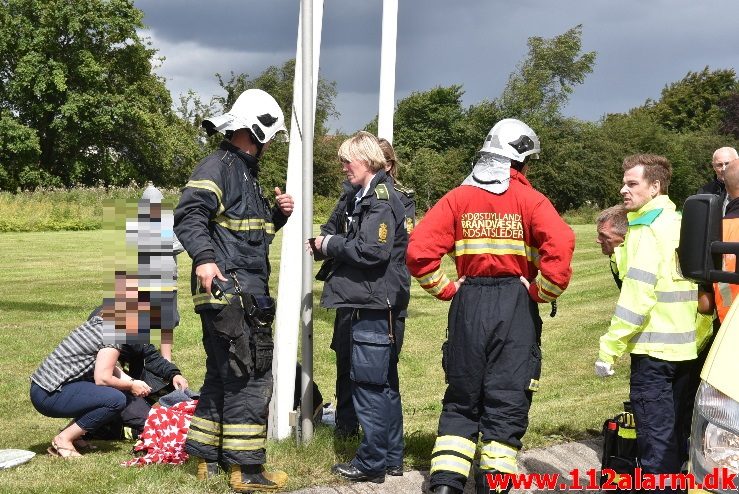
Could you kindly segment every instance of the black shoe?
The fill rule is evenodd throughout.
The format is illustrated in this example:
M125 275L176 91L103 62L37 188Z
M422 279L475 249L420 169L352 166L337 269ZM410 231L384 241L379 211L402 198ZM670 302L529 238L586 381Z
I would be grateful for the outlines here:
M478 470L475 477L476 481L476 494L508 494L512 488L510 482L506 488L499 487L494 489L491 489L488 483L488 476L494 476L503 473L495 470L486 471Z
M386 469L386 474L392 476L403 476L404 471L402 465L400 466L388 466Z
M462 494L462 491L459 490L447 485L439 485L433 488L432 488L430 492L434 494Z
M365 473L350 463L340 463L335 465L331 468L332 473L336 474L346 479L356 482L363 482L384 483L385 477L383 474L372 476Z

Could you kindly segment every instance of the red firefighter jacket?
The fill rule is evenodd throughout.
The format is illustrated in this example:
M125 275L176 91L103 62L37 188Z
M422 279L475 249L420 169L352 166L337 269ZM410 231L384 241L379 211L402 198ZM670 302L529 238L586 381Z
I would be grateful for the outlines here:
M464 185L451 190L431 208L417 225L409 240L406 261L410 272L425 290L441 300L450 300L456 292L455 286L441 270L441 259L446 253L454 257L458 276L498 277L505 276L523 276L531 282L529 293L533 300L540 303L553 301L566 289L571 276L571 261L574 249L574 232L561 218L549 200L532 186L522 174L512 169L509 189L499 196L476 187Z

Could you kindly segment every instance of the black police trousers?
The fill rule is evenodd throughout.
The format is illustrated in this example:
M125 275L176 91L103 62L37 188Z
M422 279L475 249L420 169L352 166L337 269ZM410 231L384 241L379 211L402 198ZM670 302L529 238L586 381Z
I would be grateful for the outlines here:
M483 444L480 465L481 470L515 471L515 457L528 424L528 415L534 390L538 389L541 366L540 336L542 323L536 305L518 278L511 277L491 278L476 278L468 277L455 296L450 307L448 322L448 344L443 363L448 386L444 396L436 443L432 455L430 486L447 485L463 490L474 456L480 432Z
M359 425L352 398L352 382L350 377L352 341L351 332L353 308L337 308L336 310L331 348L336 354L337 375L336 380L336 410L335 414L336 428L336 434L340 436L350 436L358 433ZM401 351L404 337L405 317L398 317L394 316L393 321L394 326L395 346L398 355Z
M685 423L691 419L686 407L692 408L695 390L691 391L694 372L701 372L695 366L695 360L677 362L661 360L647 355L631 354L630 399L636 424L637 442L641 466L644 473L680 473L683 462L687 455L687 439L685 435L689 429ZM681 492L677 489L666 489L654 492Z
M188 454L210 461L220 461L227 464L252 465L265 463L266 429L269 402L271 398L273 381L271 368L264 373L248 372L236 374L229 360L230 341L215 334L213 329L218 322L218 310L208 310L200 313L203 330L203 344L206 355L206 372L198 403L190 427L185 447Z

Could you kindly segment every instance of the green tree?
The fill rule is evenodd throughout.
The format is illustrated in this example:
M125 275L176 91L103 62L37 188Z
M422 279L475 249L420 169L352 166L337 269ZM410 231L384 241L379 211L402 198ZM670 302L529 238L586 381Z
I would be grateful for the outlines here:
M39 170L37 165L40 153L38 138L34 130L19 123L7 109L0 111L0 189L13 190L18 186L26 185L21 181L21 176L26 177L34 170ZM38 181L47 186L57 184L53 182L53 177L39 177Z
M518 65L517 71L510 75L505 91L496 101L502 114L521 119L533 126L540 122L559 117L563 107L574 90L574 86L583 83L587 74L592 72L596 56L595 52L582 53L582 25L578 25L561 34L550 39L539 37L530 37L528 41L529 52L527 58Z
M720 131L725 134L733 135L737 139L739 139L739 89L726 97L718 104L722 112Z
M423 147L440 152L459 145L460 137L465 114L461 101L463 93L462 85L453 85L448 87L438 87L422 92L415 92L398 102L394 117L394 146L402 148L411 153Z
M660 124L666 128L678 132L708 130L716 131L721 123L722 112L718 104L732 93L739 89L739 84L736 79L736 75L733 69L716 70L712 71L706 66L701 72L689 72L682 80L668 85L662 90L660 99L656 102L648 101L645 106L654 114Z
M171 99L162 79L154 75L151 62L156 52L136 31L142 27L142 12L135 8L131 0L91 0L80 2L61 0L0 0L0 106L6 123L12 118L18 128L34 129L39 151L35 170L26 176L55 177L64 185L102 183L111 184L150 179L166 185L185 168L189 168L198 151L197 142L171 111ZM20 174L12 167L6 185L20 185Z

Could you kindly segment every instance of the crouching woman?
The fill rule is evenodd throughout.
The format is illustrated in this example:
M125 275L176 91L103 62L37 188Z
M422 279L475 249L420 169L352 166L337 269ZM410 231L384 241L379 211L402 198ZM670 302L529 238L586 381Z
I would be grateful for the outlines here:
M140 320L138 311L134 310L129 314L114 314L111 302L109 311L103 310L103 317L94 316L72 331L45 359L31 377L30 398L37 411L43 415L56 418L73 418L72 422L52 439L49 454L67 459L82 456L78 450L83 444L82 437L86 432L94 430L120 414L127 404L127 395L147 396L151 388L143 381L131 379L116 366L125 337L117 337L108 333L107 328L125 328L126 332L137 331ZM137 288L130 285L131 279L126 279L127 300L130 295L137 300ZM106 326L105 338L103 318L112 322Z

